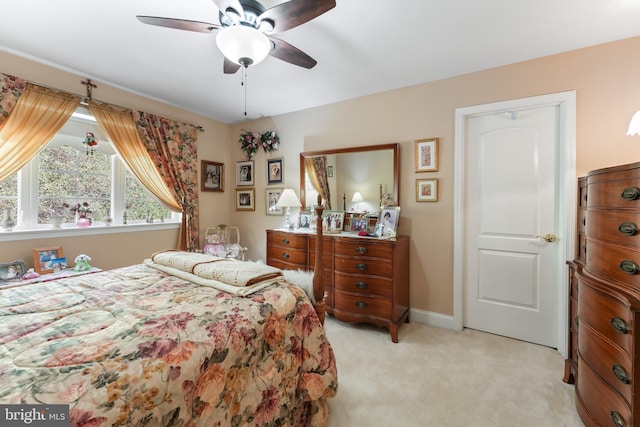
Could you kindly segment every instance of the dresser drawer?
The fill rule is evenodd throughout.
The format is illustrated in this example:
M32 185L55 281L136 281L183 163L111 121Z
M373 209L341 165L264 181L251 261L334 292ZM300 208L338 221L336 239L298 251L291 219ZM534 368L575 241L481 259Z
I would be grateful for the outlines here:
M268 248L268 254L269 262L276 261L284 262L288 264L293 264L301 267L298 268L306 269L307 263L307 252L294 248L273 246Z
M345 312L370 316L374 316L386 319L393 318L393 313L392 304L390 300L382 298L370 297L361 295L345 293L336 289L334 290L335 304L335 309Z
M594 289L583 281L580 281L578 304L578 309L579 325L586 323L590 325L593 329L606 338L620 346L628 355L632 354L632 350L633 340L631 327L632 323L632 313L626 305L611 296L602 293ZM579 332L583 327L579 326Z
M335 246L335 251L336 255L340 255L354 257L363 257L382 258L388 260L392 260L393 256L393 246L379 242L373 242L363 238L361 242L348 242L336 241Z
M348 258L336 256L334 260L335 264L335 271L347 273L358 274L375 275L385 277L392 277L393 269L392 262L384 260L352 257Z
M393 284L391 279L358 275L345 274L336 272L334 275L334 285L336 289L348 292L366 294L371 294L387 298L392 298L393 294Z
M580 326L579 347L579 353L582 358L581 360L589 364L597 374L614 388L619 394L625 398L628 405L632 400L632 364L630 358L616 345L603 338L592 329L589 324L583 321Z
M640 209L640 179L614 179L606 181L592 182L594 180L589 179L588 190L588 199L587 206L590 208L598 207L615 208L623 208Z
M590 272L604 277L631 284L636 286L640 286L640 250L637 250L604 242L599 240L589 238L586 256L586 263L587 267Z
M272 245L282 246L295 249L298 249L302 251L307 251L307 247L308 237L305 235L297 235L290 233L268 232L267 237L267 247L274 246Z
M577 230L579 233L584 232L585 228L586 228L587 218L587 210L585 209L578 209L577 212L577 220L576 227L577 225Z
M590 210L587 214L587 225L586 231L587 237L612 242L618 244L640 247L640 213L637 214L632 212L618 211L617 212L602 210Z
M624 399L606 384L582 359L582 354L580 354L581 360L578 366L578 380L576 383L576 398L583 409L592 417L596 419L599 425L606 426L613 426L617 425L612 422L612 416L616 416L623 421L625 426L633 426L630 407L625 403Z

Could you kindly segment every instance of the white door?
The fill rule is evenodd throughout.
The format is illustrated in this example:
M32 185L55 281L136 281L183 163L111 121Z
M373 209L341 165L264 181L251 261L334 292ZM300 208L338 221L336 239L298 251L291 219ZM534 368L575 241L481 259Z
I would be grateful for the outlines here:
M503 112L467 118L465 202L466 210L465 299L465 326L552 347L558 347L559 298L559 240L563 239L559 218L559 198L558 161L560 129L559 125L560 109L557 105Z

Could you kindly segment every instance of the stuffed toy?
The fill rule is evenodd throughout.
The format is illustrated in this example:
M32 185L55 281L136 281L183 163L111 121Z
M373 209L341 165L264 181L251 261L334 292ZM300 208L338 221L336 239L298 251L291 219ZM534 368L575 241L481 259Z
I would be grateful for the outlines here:
M83 254L79 254L75 259L76 264L74 268L74 271L78 272L79 271L87 271L91 269L89 262L92 259L87 255Z

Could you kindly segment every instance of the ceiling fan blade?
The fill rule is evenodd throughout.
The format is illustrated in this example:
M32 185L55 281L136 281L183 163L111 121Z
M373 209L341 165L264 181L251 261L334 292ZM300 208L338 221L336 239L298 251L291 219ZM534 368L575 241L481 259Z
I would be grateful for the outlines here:
M302 51L286 42L273 37L268 37L274 45L273 49L268 53L272 56L289 63L309 69L314 67L318 62Z
M146 24L182 30L205 33L210 33L221 28L220 25L204 22L162 17L146 16L141 16L136 16L138 20Z
M241 66L231 61L225 57L224 58L224 64L223 66L224 74L232 74L236 73Z
M228 9L234 10L241 19L244 15L243 8L239 0L213 0L213 2L223 14L227 14Z
M292 0L277 5L267 10L258 17L258 23L264 21L268 21L272 24L274 28L272 32L277 33L282 32L300 25L313 19L328 11L336 6L335 0Z

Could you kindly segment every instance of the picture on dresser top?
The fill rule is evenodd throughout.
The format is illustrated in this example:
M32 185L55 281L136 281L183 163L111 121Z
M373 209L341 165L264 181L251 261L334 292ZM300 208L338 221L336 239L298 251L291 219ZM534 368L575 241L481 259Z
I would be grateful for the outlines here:
M400 216L400 207L398 206L386 207L381 211L376 228L376 232L378 230L378 226L382 225L382 236L388 237L396 235Z
M325 210L322 216L323 220L322 223L323 229L323 233L334 234L341 233L344 225L344 220L345 210Z

